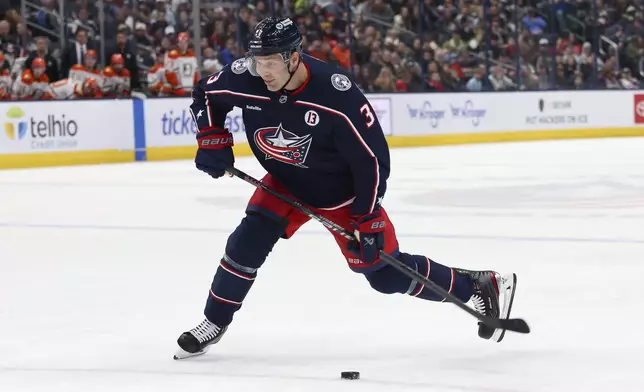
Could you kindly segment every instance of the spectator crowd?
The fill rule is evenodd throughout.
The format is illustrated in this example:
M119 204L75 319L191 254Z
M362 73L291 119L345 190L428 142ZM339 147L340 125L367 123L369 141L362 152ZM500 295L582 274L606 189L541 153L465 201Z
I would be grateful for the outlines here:
M38 99L68 99L84 97L122 98L140 94L147 96L184 96L201 76L215 72L245 54L244 45L255 24L269 15L289 17L299 25L304 37L304 52L352 72L357 84L366 92L419 92L602 89L638 89L641 85L641 68L644 64L644 9L641 0L284 0L202 1L202 9L193 11L193 3L187 0L32 0L22 16L20 0L2 0L0 4L0 100ZM196 28L201 39L197 48L192 45ZM64 1L62 9L57 1Z

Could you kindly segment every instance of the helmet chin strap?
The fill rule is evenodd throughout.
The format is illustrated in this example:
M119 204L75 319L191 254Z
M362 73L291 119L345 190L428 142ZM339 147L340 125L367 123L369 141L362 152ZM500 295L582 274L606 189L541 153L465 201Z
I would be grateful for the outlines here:
M287 64L287 70L289 73L289 77L282 87L277 91L285 91L285 88L292 79L295 73L298 69L300 65L301 61L301 55L299 55L297 64L295 68L291 73L290 68L290 59L289 57L289 61Z

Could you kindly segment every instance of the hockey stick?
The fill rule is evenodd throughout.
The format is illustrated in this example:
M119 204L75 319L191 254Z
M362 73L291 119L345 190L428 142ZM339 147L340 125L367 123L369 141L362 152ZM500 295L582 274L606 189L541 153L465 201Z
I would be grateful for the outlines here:
M416 282L426 286L440 296L444 297L448 301L454 304L491 328L508 330L520 333L529 333L530 329L526 322L522 319L498 319L483 315L466 305L455 296L390 255L380 250L379 255L382 260ZM350 240L356 240L354 234L344 229L344 228L320 215L316 214L310 209L301 203L277 192L268 187L260 181L238 169L230 167L227 172L276 197L288 204L298 209L309 217L318 221L331 230Z

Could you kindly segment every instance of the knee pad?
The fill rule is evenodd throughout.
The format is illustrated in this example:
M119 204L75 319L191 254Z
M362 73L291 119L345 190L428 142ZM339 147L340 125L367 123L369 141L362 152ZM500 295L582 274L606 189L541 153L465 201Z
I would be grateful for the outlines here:
M257 269L261 266L276 243L284 233L285 229L284 223L272 219L260 213L249 212L242 220L240 224L229 237L227 243L224 258L233 262L231 264Z
M410 279L389 265L386 265L379 269L366 273L365 276L372 288L381 293L387 294L404 293L409 289Z
M221 326L231 324L234 313L241 308L242 303L253 284L258 270L284 231L284 226L267 217L260 214L251 213L247 215L236 229L229 237L224 255L213 279L209 295L204 313L210 321Z

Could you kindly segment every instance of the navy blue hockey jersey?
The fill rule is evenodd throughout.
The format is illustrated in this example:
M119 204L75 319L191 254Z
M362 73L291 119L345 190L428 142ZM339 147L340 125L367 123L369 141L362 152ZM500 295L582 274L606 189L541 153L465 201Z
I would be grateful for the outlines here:
M384 195L390 170L390 160L387 142L374 111L364 95L344 72L321 61L305 55L302 60L309 72L309 78L299 89L288 94L269 91L261 78L250 75L244 59L237 60L219 72L201 79L192 94L193 102L190 107L199 131L215 128L224 128L226 115L235 106L242 109L247 138L254 155L265 169L295 197L311 206L319 208L332 208L351 204L351 214L361 216L378 209Z

